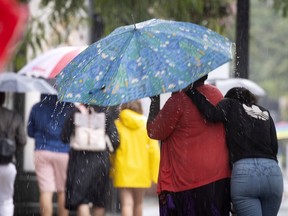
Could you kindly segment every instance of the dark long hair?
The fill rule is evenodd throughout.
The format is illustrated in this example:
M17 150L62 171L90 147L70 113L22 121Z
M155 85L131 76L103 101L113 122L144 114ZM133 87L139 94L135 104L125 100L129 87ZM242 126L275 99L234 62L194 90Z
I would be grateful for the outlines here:
M235 87L233 88L232 88L226 93L225 98L235 99L239 101L239 102L247 105L250 106L257 103L257 97L247 89L243 87Z

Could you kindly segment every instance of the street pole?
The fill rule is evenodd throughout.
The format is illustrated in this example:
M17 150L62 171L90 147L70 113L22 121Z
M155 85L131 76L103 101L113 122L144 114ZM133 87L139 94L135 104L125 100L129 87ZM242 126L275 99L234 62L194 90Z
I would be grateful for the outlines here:
M235 73L235 77L246 78L248 79L249 75L249 16L250 0L238 0L237 3L237 14L236 35L236 50Z
M101 39L101 38L103 34L104 26L101 16L96 13L95 11L94 4L94 0L89 0L89 16L91 20L90 25L91 25L90 32L90 44L91 44Z

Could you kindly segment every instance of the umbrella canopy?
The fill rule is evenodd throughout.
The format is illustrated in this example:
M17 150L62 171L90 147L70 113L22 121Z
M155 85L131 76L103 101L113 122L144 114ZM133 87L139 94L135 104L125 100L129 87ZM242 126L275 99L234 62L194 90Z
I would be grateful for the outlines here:
M106 37L91 45L70 62L57 77L58 96L60 100L105 106L111 106L142 98L180 90L209 72L232 59L231 47L232 43L226 38L209 29L192 23L153 19L138 24L120 27L115 30Z
M34 77L38 77L47 79L51 79L55 78L58 73L76 56L87 47L85 46L66 46L64 47L59 47L48 51L38 56L34 59L28 63L18 72L20 75L24 75Z
M229 90L234 87L243 87L247 89L253 93L255 95L259 97L262 97L266 95L266 93L264 89L256 83L250 80L242 78L231 78L227 79L211 80L207 80L212 84L213 84L219 88L223 95L225 95L228 91Z
M49 84L44 80L30 77L28 77L11 72L5 72L1 74L0 75L0 91L3 92L25 93L28 92L36 92L50 94L57 94L57 91Z
M280 140L288 139L288 122L282 121L278 122L274 125L276 126L277 138Z

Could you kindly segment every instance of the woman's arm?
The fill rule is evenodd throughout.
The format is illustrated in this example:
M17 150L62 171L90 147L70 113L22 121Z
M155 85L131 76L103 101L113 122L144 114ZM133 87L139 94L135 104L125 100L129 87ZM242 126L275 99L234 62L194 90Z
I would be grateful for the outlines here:
M182 99L182 98L186 96L182 94L184 93L176 93L171 95L171 96L166 102L162 109L160 111L160 102L161 101L157 100L151 102L149 117L147 123L147 128L148 136L153 139L159 140L163 140L162 141L166 139L172 134L175 129L178 122L181 117L183 112Z
M225 108L219 104L216 106L215 106L203 95L196 89L194 88L190 88L185 92L187 96L189 96L198 109L205 117L208 121L217 122L223 122L226 120L225 115Z
M154 119L158 114L160 110L160 95L155 96L151 97L150 96L151 102L150 107L149 114L147 122L147 124L152 122Z

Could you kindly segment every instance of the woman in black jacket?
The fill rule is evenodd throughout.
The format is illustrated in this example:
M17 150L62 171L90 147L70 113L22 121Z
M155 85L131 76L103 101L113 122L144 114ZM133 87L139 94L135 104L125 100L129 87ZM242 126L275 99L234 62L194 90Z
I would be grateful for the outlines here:
M226 130L226 138L230 154L230 159L232 167L231 186L231 197L237 216L255 215L256 216L277 216L281 204L283 191L283 177L277 160L278 144L274 122L268 110L256 104L256 97L248 90L242 87L235 87L228 91L224 99L214 106L195 88L190 88L186 93L192 100L207 120L215 122L223 122Z

